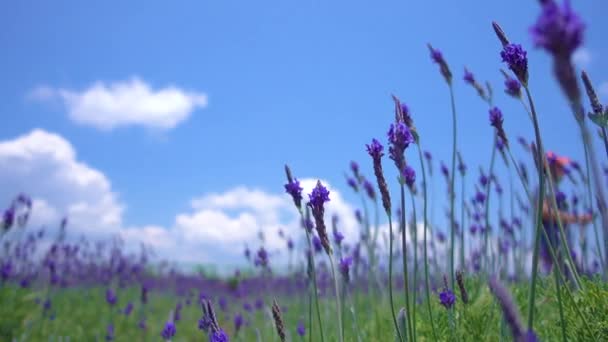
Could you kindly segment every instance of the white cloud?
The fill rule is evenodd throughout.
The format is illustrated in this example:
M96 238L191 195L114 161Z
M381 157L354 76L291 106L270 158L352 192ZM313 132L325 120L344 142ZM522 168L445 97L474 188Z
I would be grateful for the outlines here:
M207 107L207 96L203 93L186 91L174 86L169 86L156 90L139 78L135 77L130 80L110 83L97 82L86 89L80 91L44 86L39 87L30 92L30 98L41 101L59 99L67 109L70 118L77 123L92 126L104 130L109 130L123 126L143 126L149 128L163 130L171 129L187 119L195 109Z
M581 47L575 51L572 57L573 58L573 62L580 68L587 68L590 64L592 60L592 55L590 51L586 48L585 47Z
M7 205L17 193L23 192L33 197L33 210L29 227L37 228L43 225L52 230L56 230L62 217L68 216L68 236L77 237L83 234L90 238L95 239L117 235L123 239L130 250L137 250L142 243L152 248L158 257L185 263L206 263L220 265L238 265L244 262L243 249L246 242L253 250L261 244L257 236L261 231L265 238L264 245L271 252L274 264L284 264L287 258L281 258L279 253L284 253L286 242L277 235L279 228L296 242L302 242L304 233L299 224L299 217L289 196L282 192L271 192L243 186L238 186L221 193L212 193L191 199L189 210L174 215L173 223L167 227L155 225L133 226L124 223L123 214L125 209L110 181L102 172L80 161L73 146L64 137L37 128L29 133L11 140L0 141L0 204ZM360 234L353 213L353 208L344 200L339 192L323 181L330 191L330 202L326 204L326 219L329 223L333 214L340 216L339 227L346 237L346 242L354 242ZM301 183L305 194L309 193L316 183L316 179L302 179Z
M57 226L61 217L68 215L71 226L77 227L81 232L90 234L113 233L122 223L122 214L124 207L118 202L117 195L112 191L110 183L103 173L77 160L75 151L69 142L59 135L37 129L27 134L8 141L0 142L0 203L8 203L15 194L23 192L32 196L34 211L32 215L33 223Z

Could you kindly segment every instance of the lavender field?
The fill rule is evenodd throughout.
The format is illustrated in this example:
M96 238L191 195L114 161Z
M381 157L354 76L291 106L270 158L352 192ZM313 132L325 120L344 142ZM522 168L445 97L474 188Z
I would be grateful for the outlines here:
M485 31L476 34L493 39L486 62L500 82L479 78L474 63L451 62L452 51L435 43L408 46L408 50L424 51L426 65L415 65L426 74L420 84L403 70L393 70L405 84L417 83L409 92L384 92L386 111L352 119L352 127L363 126L369 139L357 141L355 150L361 151L337 168L314 167L314 176L299 158L327 163L343 156L325 155L316 147L337 144L351 127L348 122L339 122L340 130L325 131L325 123L313 122L307 132L298 132L297 118L290 118L264 153L278 156L281 162L251 161L245 156L255 143L242 135L239 127L222 133L228 141L236 140L237 147L223 146L233 158L248 161L222 169L209 152L197 152L197 146L186 146L189 152L209 161L199 174L217 169L233 183L271 173L273 189L281 195L271 197L256 192L247 205L266 214L260 222L244 214L222 226L223 216L201 221L204 214L178 214L172 227L194 227L178 238L162 227L123 228L122 209L103 211L115 197L106 178L96 189L109 194L91 206L85 194L63 215L51 215L51 201L41 201L44 192L30 186L45 178L60 185L50 187L53 193L71 192L56 173L32 173L21 161L34 155L32 144L17 154L14 143L0 141L0 173L2 208L0 220L0 341L402 341L608 341L608 105L602 105L608 83L596 83L607 74L600 68L585 70L580 54L588 36L602 36L602 27L577 12L578 1L544 0L534 4L534 20L523 29L485 18ZM33 95L38 101L63 101L73 122L96 127L105 134L122 125L147 125L158 131L173 129L196 107L206 107L206 95L191 92L183 96L175 85L160 91L163 98L179 102L176 122L161 118L163 103L155 100L143 106L124 104L151 91L142 80L133 79L137 91L112 103L112 92L122 87L97 84L87 96L62 88L38 87ZM153 181L154 166L133 155L141 187L132 187L127 196L151 197L149 212L159 210L181 189L194 187L184 172ZM212 195L192 201L192 210L203 208L238 210L247 191L240 189L233 198ZM101 177L95 170L76 176L85 163L76 161L66 174L73 184L91 184ZM431 87L430 110L413 105L423 84ZM132 148L124 144L99 164L129 163L118 150ZM271 125L252 114L231 126ZM541 113L548 104L567 113L566 121ZM75 160L73 147L66 152L46 148L56 161L66 155ZM84 116L100 98L110 103L90 117ZM302 99L280 98L289 107L303 106ZM449 27L442 35L462 39L457 27ZM528 30L524 40L511 39L510 32ZM311 156L291 149L295 145L312 148ZM293 218L293 224L275 224L283 214ZM200 222L208 222L211 233L201 234ZM205 144L222 150L223 141ZM119 175L117 183L137 182ZM326 179L339 179L342 184L330 186ZM106 135L96 145L112 144ZM537 66L536 54L549 64ZM104 229L82 229L84 223ZM46 137L42 130L29 136ZM266 165L259 174L254 164ZM267 207L283 210L267 214Z

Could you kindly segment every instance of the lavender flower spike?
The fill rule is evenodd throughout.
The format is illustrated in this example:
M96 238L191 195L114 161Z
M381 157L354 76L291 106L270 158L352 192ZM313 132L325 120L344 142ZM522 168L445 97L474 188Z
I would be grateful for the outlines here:
M372 138L372 143L366 146L368 153L372 157L373 161L374 168L374 172L376 176L378 185L381 195L384 209L388 215L391 211L391 204L390 197L387 184L383 174L381 159L384 154L383 151L383 147L378 140Z
M504 317L511 331L514 342L522 340L526 334L523 326L520 321L519 312L509 292L500 282L495 276L492 276L489 281L489 286L492 293L493 293L502 309Z
M290 194L297 209L301 211L302 193L302 188L298 180L292 177L291 171L288 165L285 165L285 170L288 182L284 187L285 187L286 192Z
M528 83L527 54L521 45L510 43L504 32L497 22L493 22L492 24L496 34L503 46L501 54L502 61L505 62L514 73L520 82L526 87Z
M508 146L508 142L506 134L503 127L503 117L502 113L498 107L493 107L489 112L490 122L493 127L495 127L498 136L504 143L504 144Z
M285 338L286 338L284 325L281 313L281 311L277 303L276 298L273 302L272 309L272 313L275 324L276 329L281 341L285 342Z
M440 71L442 75L448 84L451 84L452 80L452 74L442 54L438 49L434 49L430 44L427 44L427 45L429 49L432 60L440 66Z
M312 209L312 214L315 220L316 229L322 244L325 250L328 255L332 253L330 244L324 220L324 203L329 201L329 190L325 187L318 181L316 186L309 195L309 201L308 206Z
M522 94L521 89L521 85L518 80L515 79L511 77L502 69L501 68L501 72L505 78L505 83L504 81L505 89L505 93L517 99L521 98Z

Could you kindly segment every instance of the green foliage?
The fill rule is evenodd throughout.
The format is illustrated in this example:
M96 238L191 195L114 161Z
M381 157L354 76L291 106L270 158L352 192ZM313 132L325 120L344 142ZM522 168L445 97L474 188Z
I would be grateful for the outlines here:
M104 288L54 290L48 294L53 302L51 312L43 313L41 300L47 296L46 290L34 291L5 285L0 290L0 341L9 341L15 338L34 341L70 336L70 340L83 341L104 340L107 324L113 321L117 341L151 341L160 340L160 332L168 316L178 300L174 295L152 292L145 310L148 328L146 332L136 326L143 312L138 300L139 288L123 289L118 292L118 304L111 309L104 299ZM469 292L470 301L467 305L458 300L453 310L454 329L451 325L449 312L441 305L435 293L432 299L435 324L439 341L510 341L510 331L503 322L500 308L484 280L478 277L467 277L464 283ZM564 294L564 311L567 323L568 339L579 341L608 340L608 284L597 279L583 279L585 291L577 292L572 289L576 301L591 330L584 325L571 300ZM395 336L387 298L375 298L368 294L353 292L345 304L349 308L344 318L346 341L357 341L357 330L361 335L362 341L394 341ZM256 341L256 327L260 333L262 341L275 341L276 335L268 308L248 314L241 310L242 302L229 297L230 314L217 309L219 323L230 335L233 341ZM539 278L535 307L536 313L534 327L541 341L557 341L561 339L554 278L548 276ZM307 334L313 333L313 340L319 340L315 324L311 327L307 321L308 298L304 295L277 298L281 305L288 309L283 312L287 331L294 341L298 341L296 330L298 321L305 322ZM204 340L204 333L199 330L197 325L201 312L194 295L192 304L183 307L174 342ZM337 341L337 322L332 298L324 297L321 302L326 341ZM426 303L422 301L413 307L417 312L416 327L419 341L433 341ZM524 282L508 286L521 314L527 312L528 284ZM244 327L235 338L233 320L235 312L241 312L250 324ZM130 316L125 316L122 310L130 300L136 305ZM238 282L238 278L232 277L230 283ZM265 298L265 304L270 303L271 296ZM525 315L520 319L525 326ZM424 299L422 292L418 297ZM350 311L351 305L355 315Z

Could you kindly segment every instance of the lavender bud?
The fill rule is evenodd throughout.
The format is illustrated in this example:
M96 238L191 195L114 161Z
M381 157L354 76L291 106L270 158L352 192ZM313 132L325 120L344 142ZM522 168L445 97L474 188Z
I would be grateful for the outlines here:
M285 342L285 338L286 338L284 325L281 313L281 311L277 303L276 298L273 302L272 309L272 313L274 320L276 329L281 341Z

